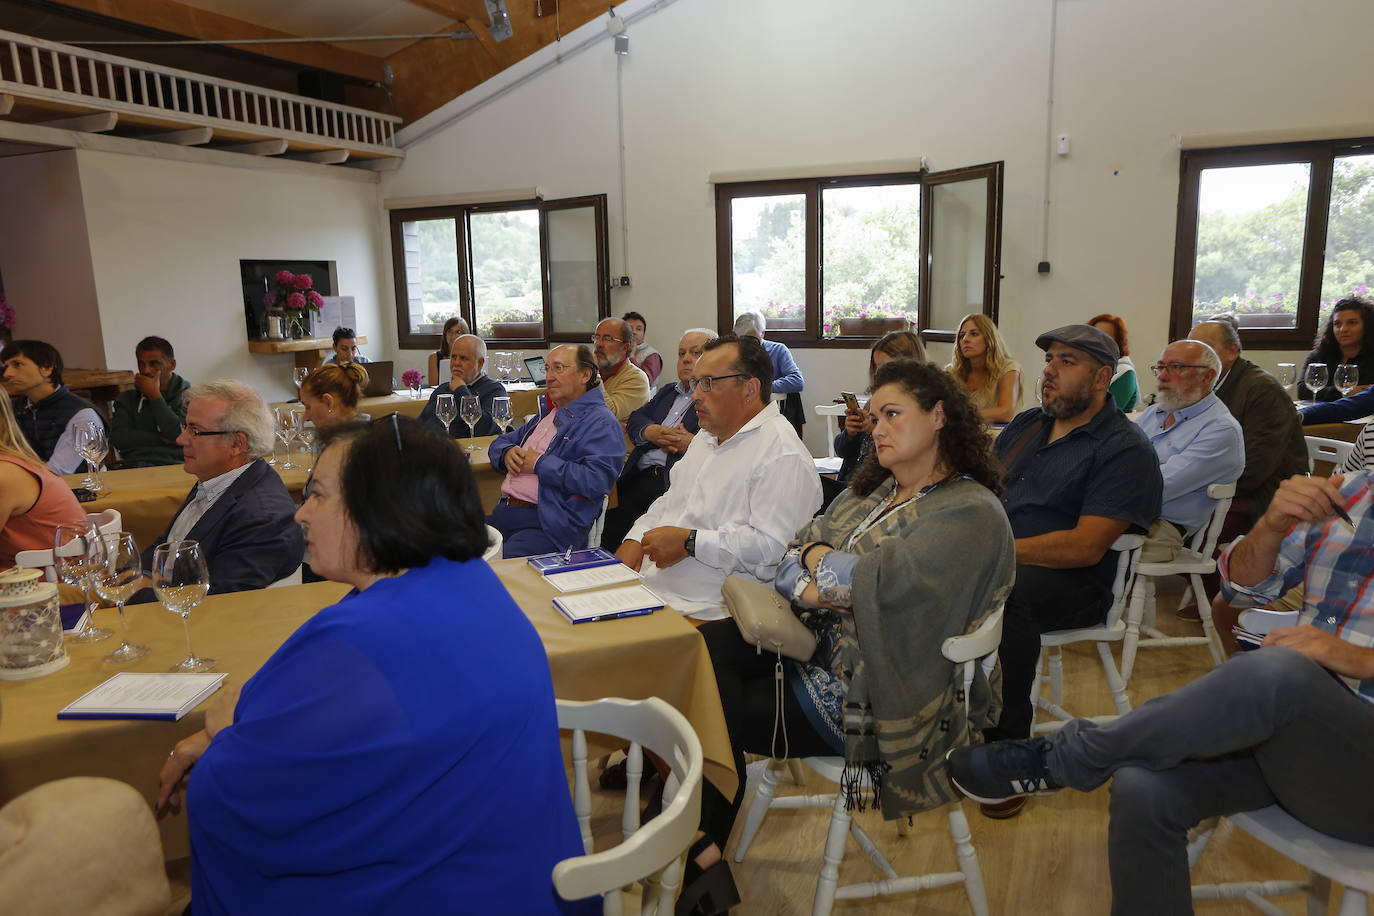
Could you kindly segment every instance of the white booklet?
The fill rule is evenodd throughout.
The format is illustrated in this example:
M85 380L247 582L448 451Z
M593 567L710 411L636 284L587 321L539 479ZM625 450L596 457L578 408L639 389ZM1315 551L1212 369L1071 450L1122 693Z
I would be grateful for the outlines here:
M218 689L226 675L222 673L142 673L122 672L113 676L58 712L58 719L140 719L179 720Z
M602 588L642 580L642 575L623 563L610 564L565 572L552 572L544 574L544 578L561 592L578 591L593 588Z
M553 600L554 607L575 624L643 615L664 607L663 600L643 584L625 587L558 597Z

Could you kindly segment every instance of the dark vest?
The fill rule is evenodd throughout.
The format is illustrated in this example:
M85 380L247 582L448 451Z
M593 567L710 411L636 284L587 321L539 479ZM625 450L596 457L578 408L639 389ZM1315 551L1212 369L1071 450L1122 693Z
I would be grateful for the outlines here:
M13 397L12 405L21 430L41 459L47 461L51 456L68 423L78 411L88 408L94 409L92 404L72 393L66 386L62 384L50 395L31 405L25 396Z

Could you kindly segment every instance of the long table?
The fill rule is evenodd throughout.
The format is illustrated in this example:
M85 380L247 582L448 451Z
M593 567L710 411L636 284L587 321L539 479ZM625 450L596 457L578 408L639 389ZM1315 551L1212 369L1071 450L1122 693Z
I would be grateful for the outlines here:
M127 608L131 639L151 646L149 654L127 665L111 665L100 659L118 643L68 644L72 664L58 672L29 681L0 681L3 726L0 730L0 805L41 783L72 776L104 776L130 783L151 802L156 799L158 771L175 741L202 728L208 701L177 722L124 720L70 721L56 719L57 711L119 670L162 672L186 655L181 621L156 603ZM686 620L670 609L641 617L573 626L550 606L555 591L521 559L492 564L539 633L548 655L557 697L584 701L612 695L635 699L659 696L681 711L698 731L706 759L706 776L729 798L738 784L710 661L700 636ZM348 587L335 583L318 583L209 597L190 617L196 653L215 658L228 683L241 685L302 622L343 595ZM159 824L166 858L175 859L188 854L185 817L163 816ZM107 610L98 623L114 626L114 610Z

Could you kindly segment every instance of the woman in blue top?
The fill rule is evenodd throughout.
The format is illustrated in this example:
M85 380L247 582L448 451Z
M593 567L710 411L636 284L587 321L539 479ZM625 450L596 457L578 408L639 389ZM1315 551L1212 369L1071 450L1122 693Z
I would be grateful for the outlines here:
M242 688L241 696L226 695L206 716L206 729L179 742L162 770L159 804L175 803L183 785L189 793L193 904L196 914L311 912L345 913L504 912L553 914L598 909L594 900L569 905L556 896L550 874L557 861L582 852L564 772L548 661L537 633L481 557L487 538L478 496L464 455L448 438L395 415L371 426L350 424L321 432L321 448L298 520L306 529L315 570L354 589L302 625Z

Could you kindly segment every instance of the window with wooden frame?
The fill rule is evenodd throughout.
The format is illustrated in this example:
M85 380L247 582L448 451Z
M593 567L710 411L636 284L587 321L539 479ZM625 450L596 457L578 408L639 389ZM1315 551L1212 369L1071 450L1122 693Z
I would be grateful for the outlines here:
M1002 162L945 171L716 184L718 327L728 330L740 312L756 309L767 317L768 336L792 346L867 346L889 330L912 328L928 340L953 340L962 315L980 311L996 320L1000 279Z
M1308 349L1339 298L1367 293L1374 284L1374 138L1183 151L1181 159L1180 186L1171 317L1171 338L1184 338L1197 323L1222 312L1236 314L1244 346L1278 349Z
M437 347L444 321L460 315L479 337L504 343L542 346L552 342L586 342L601 319L609 316L609 269L605 194L549 201L533 200L392 210L390 217L399 345L410 350Z

